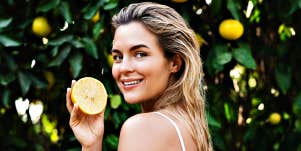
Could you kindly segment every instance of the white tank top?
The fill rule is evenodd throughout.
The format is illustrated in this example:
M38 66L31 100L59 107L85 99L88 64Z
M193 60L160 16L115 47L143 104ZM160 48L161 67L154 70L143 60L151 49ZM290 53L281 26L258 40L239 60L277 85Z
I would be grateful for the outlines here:
M182 151L186 151L184 141L180 130L176 123L170 118L164 114L160 112L153 112L163 117L169 121L174 127L176 130L180 143L182 150Z

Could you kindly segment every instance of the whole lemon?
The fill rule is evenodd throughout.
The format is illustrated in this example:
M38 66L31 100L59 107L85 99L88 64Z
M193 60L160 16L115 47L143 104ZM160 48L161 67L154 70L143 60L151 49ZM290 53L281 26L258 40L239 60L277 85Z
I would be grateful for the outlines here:
M51 31L51 27L48 22L46 18L44 17L36 17L33 21L32 26L32 30L35 35L43 37L47 36Z
M98 10L97 13L92 17L91 21L95 23L99 21L100 17L100 14Z
M240 38L243 34L244 30L244 28L242 24L242 23L237 20L233 19L227 19L223 21L222 21L219 26L219 33L224 39L231 40L236 40Z
M172 2L179 3L183 3L189 1L187 0L171 0Z
M279 124L281 120L281 115L279 113L273 112L275 113L271 113L268 119L268 121L271 123L269 124L275 125Z

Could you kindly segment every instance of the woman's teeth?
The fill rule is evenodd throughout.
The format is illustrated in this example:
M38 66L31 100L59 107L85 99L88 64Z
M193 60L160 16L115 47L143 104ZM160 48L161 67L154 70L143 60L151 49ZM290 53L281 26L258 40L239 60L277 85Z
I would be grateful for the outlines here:
M132 85L140 83L140 80L137 80L135 81L123 82L123 83L125 86Z

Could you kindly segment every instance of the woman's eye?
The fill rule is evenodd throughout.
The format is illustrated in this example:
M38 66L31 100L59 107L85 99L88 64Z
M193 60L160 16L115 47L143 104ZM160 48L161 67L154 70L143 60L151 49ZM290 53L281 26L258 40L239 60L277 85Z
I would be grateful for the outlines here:
M136 55L136 57L140 58L146 56L146 53L142 52L137 52Z
M122 61L122 56L120 55L113 55L113 60L116 62L120 61L121 59Z

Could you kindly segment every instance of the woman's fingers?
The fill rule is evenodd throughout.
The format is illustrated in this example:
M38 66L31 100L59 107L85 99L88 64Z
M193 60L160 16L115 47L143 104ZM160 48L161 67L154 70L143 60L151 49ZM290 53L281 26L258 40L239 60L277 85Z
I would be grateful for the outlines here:
M71 88L67 88L66 97L66 106L69 112L70 113L71 113L73 108L73 104L71 100L71 90L76 82L77 81L73 80L72 79Z
M67 88L66 97L66 106L70 114L73 108L73 103L72 103L70 95L71 95L71 88Z
M80 122L81 117L83 113L80 111L77 104L74 104L74 106L71 112L71 115L69 123L70 127L76 127Z

